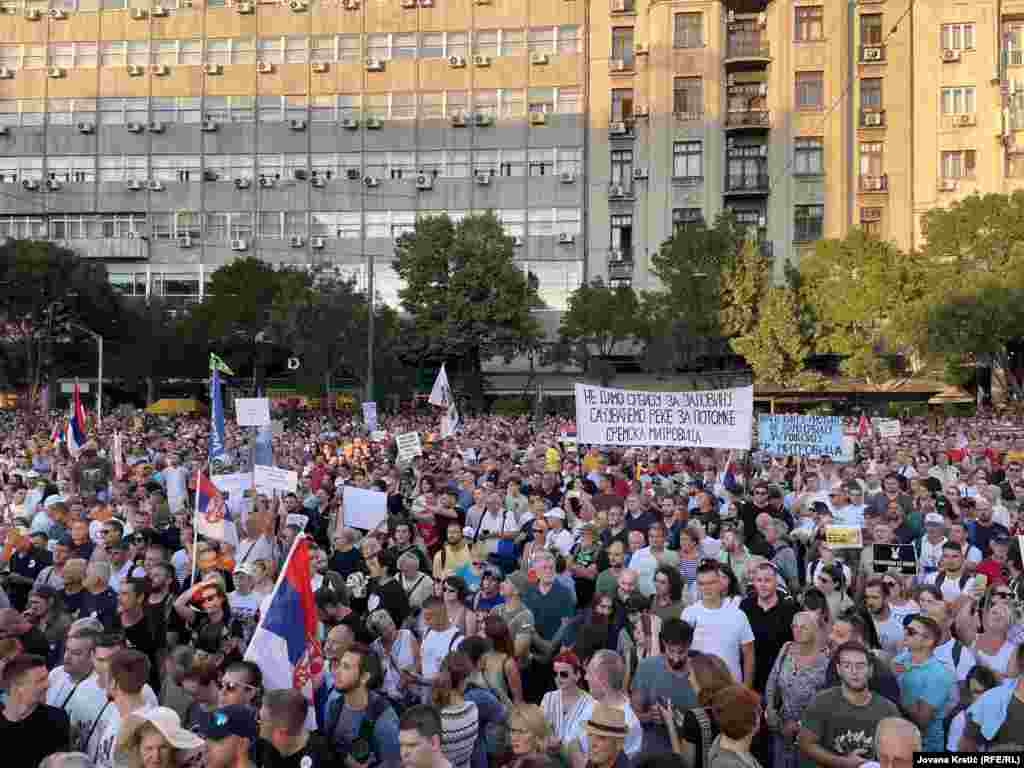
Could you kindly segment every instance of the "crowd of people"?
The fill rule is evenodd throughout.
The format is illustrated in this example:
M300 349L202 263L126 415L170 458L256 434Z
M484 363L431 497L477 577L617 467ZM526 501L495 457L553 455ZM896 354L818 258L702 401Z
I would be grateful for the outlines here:
M113 768L340 766L347 768L753 768L907 766L914 751L1024 751L1024 631L1020 504L1024 499L1024 422L1015 416L903 420L899 439L861 434L853 462L704 449L576 446L571 423L490 417L466 420L455 437L439 439L435 414L382 418L376 441L349 418L314 414L294 418L274 438L275 463L302 478L295 494L225 493L233 536L207 541L193 527L196 469L207 470L208 421L195 417L107 416L76 454L52 440L51 425L23 413L8 413L0 426L0 511L5 532L0 600L0 730L14 766ZM270 689L245 653L298 535L308 543L323 665L310 702L298 688ZM348 487L387 493L387 521L372 531L348 527L343 510ZM394 437L414 429L423 435L423 455L399 462ZM912 545L913 563L876 560L877 545ZM245 435L229 425L224 447L245 470ZM861 529L856 548L829 535L836 526ZM115 433L126 461L112 461Z

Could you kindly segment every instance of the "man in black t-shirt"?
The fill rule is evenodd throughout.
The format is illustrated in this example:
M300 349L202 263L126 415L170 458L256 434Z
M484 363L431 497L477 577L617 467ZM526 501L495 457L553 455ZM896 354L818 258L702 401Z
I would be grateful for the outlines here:
M44 569L52 564L52 555L45 549L35 546L29 536L22 536L18 540L10 561L10 573L6 581L6 590L12 606L21 612L25 610L29 593L34 585L36 578Z
M16 751L9 759L11 765L37 766L48 756L55 753L66 751L70 748L70 723L68 715L61 709L45 704L48 687L48 674L44 657L35 655L22 654L9 661L4 670L3 681L7 696L0 717L0 741Z
M305 726L308 708L308 703L299 691L292 689L277 689L265 692L259 714L259 739L254 750L258 756L259 765L263 768L323 768L333 764L331 751L321 733L308 731Z
M148 681L154 691L159 691L160 681L160 670L158 655L161 643L154 631L152 623L147 619L145 607L149 589L146 578L129 577L122 582L118 596L118 623L123 632L127 647L144 653L150 661L150 673Z

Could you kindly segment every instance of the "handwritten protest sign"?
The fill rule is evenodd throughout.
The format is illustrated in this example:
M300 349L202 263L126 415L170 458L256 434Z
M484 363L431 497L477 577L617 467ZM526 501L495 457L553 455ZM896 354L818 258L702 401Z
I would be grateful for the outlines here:
M234 402L236 413L236 421L238 426L249 427L257 427L270 425L269 398L236 398Z
M822 455L837 459L843 455L843 426L841 417L827 416L808 416L789 414L763 415L759 416L758 437L761 448L771 454L777 455L814 456Z
M255 465L254 470L256 488L258 493L270 496L276 491L280 493L293 493L297 492L298 480L297 472L271 466Z
M705 447L735 449L750 449L753 418L753 387L730 389L672 393L613 389L577 383L575 387L577 438L580 443L604 445Z
M916 552L913 544L874 544L872 553L873 567L875 573L885 573L891 570L895 570L903 574L914 574L917 570Z
M832 525L825 528L826 537L826 541L833 550L861 548L863 546L861 528L857 527Z
M416 457L422 455L422 445L419 432L410 432L397 435L396 440L398 450L398 454L397 458L399 462L407 462Z
M899 438L902 432L900 420L896 419L875 419L873 423L878 433L879 437L884 439L895 438Z
M387 494L383 492L361 489L348 485L344 490L343 499L343 518L345 526L366 530L374 530L387 519Z

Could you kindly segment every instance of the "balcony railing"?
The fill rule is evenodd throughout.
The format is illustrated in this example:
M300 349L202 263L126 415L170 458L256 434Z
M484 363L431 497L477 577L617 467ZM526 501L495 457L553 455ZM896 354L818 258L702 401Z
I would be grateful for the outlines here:
M800 220L795 222L794 237L794 242L810 242L821 238L823 230L823 221L820 219L809 219L805 220Z
M631 249L621 250L612 249L612 256L620 255L623 257L610 259L608 263L608 274L609 280L629 280L633 277L634 265Z
M770 176L766 173L762 174L731 174L726 176L725 181L725 186L726 192L737 193L765 193L769 191L770 185Z
M770 58L770 45L768 40L755 40L745 37L738 39L729 39L727 42L727 58L733 59L740 58Z
M859 187L861 192L885 192L888 188L888 179L885 173L880 175L860 175L859 180Z
M1024 66L1024 50L1018 49L1004 49L1003 54L1003 58L1007 66Z
M748 110L746 111L731 111L726 113L726 127L731 128L754 127L770 127L770 110Z

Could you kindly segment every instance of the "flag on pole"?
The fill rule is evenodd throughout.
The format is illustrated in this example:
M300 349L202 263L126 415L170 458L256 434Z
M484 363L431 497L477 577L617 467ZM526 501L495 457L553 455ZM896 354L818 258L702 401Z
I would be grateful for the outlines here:
M434 383L428 402L433 405L445 408L447 412L442 416L441 427L441 435L442 439L452 436L459 429L461 422L454 399L451 392L446 371L446 367L443 363Z
M126 467L123 443L123 438L121 432L117 431L114 436L113 445L113 455L114 477L118 480L122 480L126 475Z
M315 727L314 689L322 684L324 662L322 649L317 638L318 615L310 578L310 566L309 537L301 533L295 541L269 600L269 604L257 627L244 656L245 660L257 663L262 673L263 685L266 690L292 688L301 691L310 704L307 726Z
M856 434L858 438L862 438L869 434L871 430L870 422L864 413L862 413L859 420Z
M219 369L215 368L211 371L210 386L211 414L211 425L209 437L208 458L210 462L223 458L226 454L225 443L225 426L220 379Z
M208 538L212 538L222 542L228 539L227 529L229 522L225 501L219 490L213 483L201 470L197 470L196 487L196 498L195 529L198 534Z
M75 381L69 419L66 434L66 441L68 449L76 458L87 441L85 414L81 403L79 383Z
M219 356L211 352L209 362L211 371L218 371L233 377L234 373L230 368Z
M65 427L59 420L54 426L50 436L50 441L53 445L57 445L62 442Z

